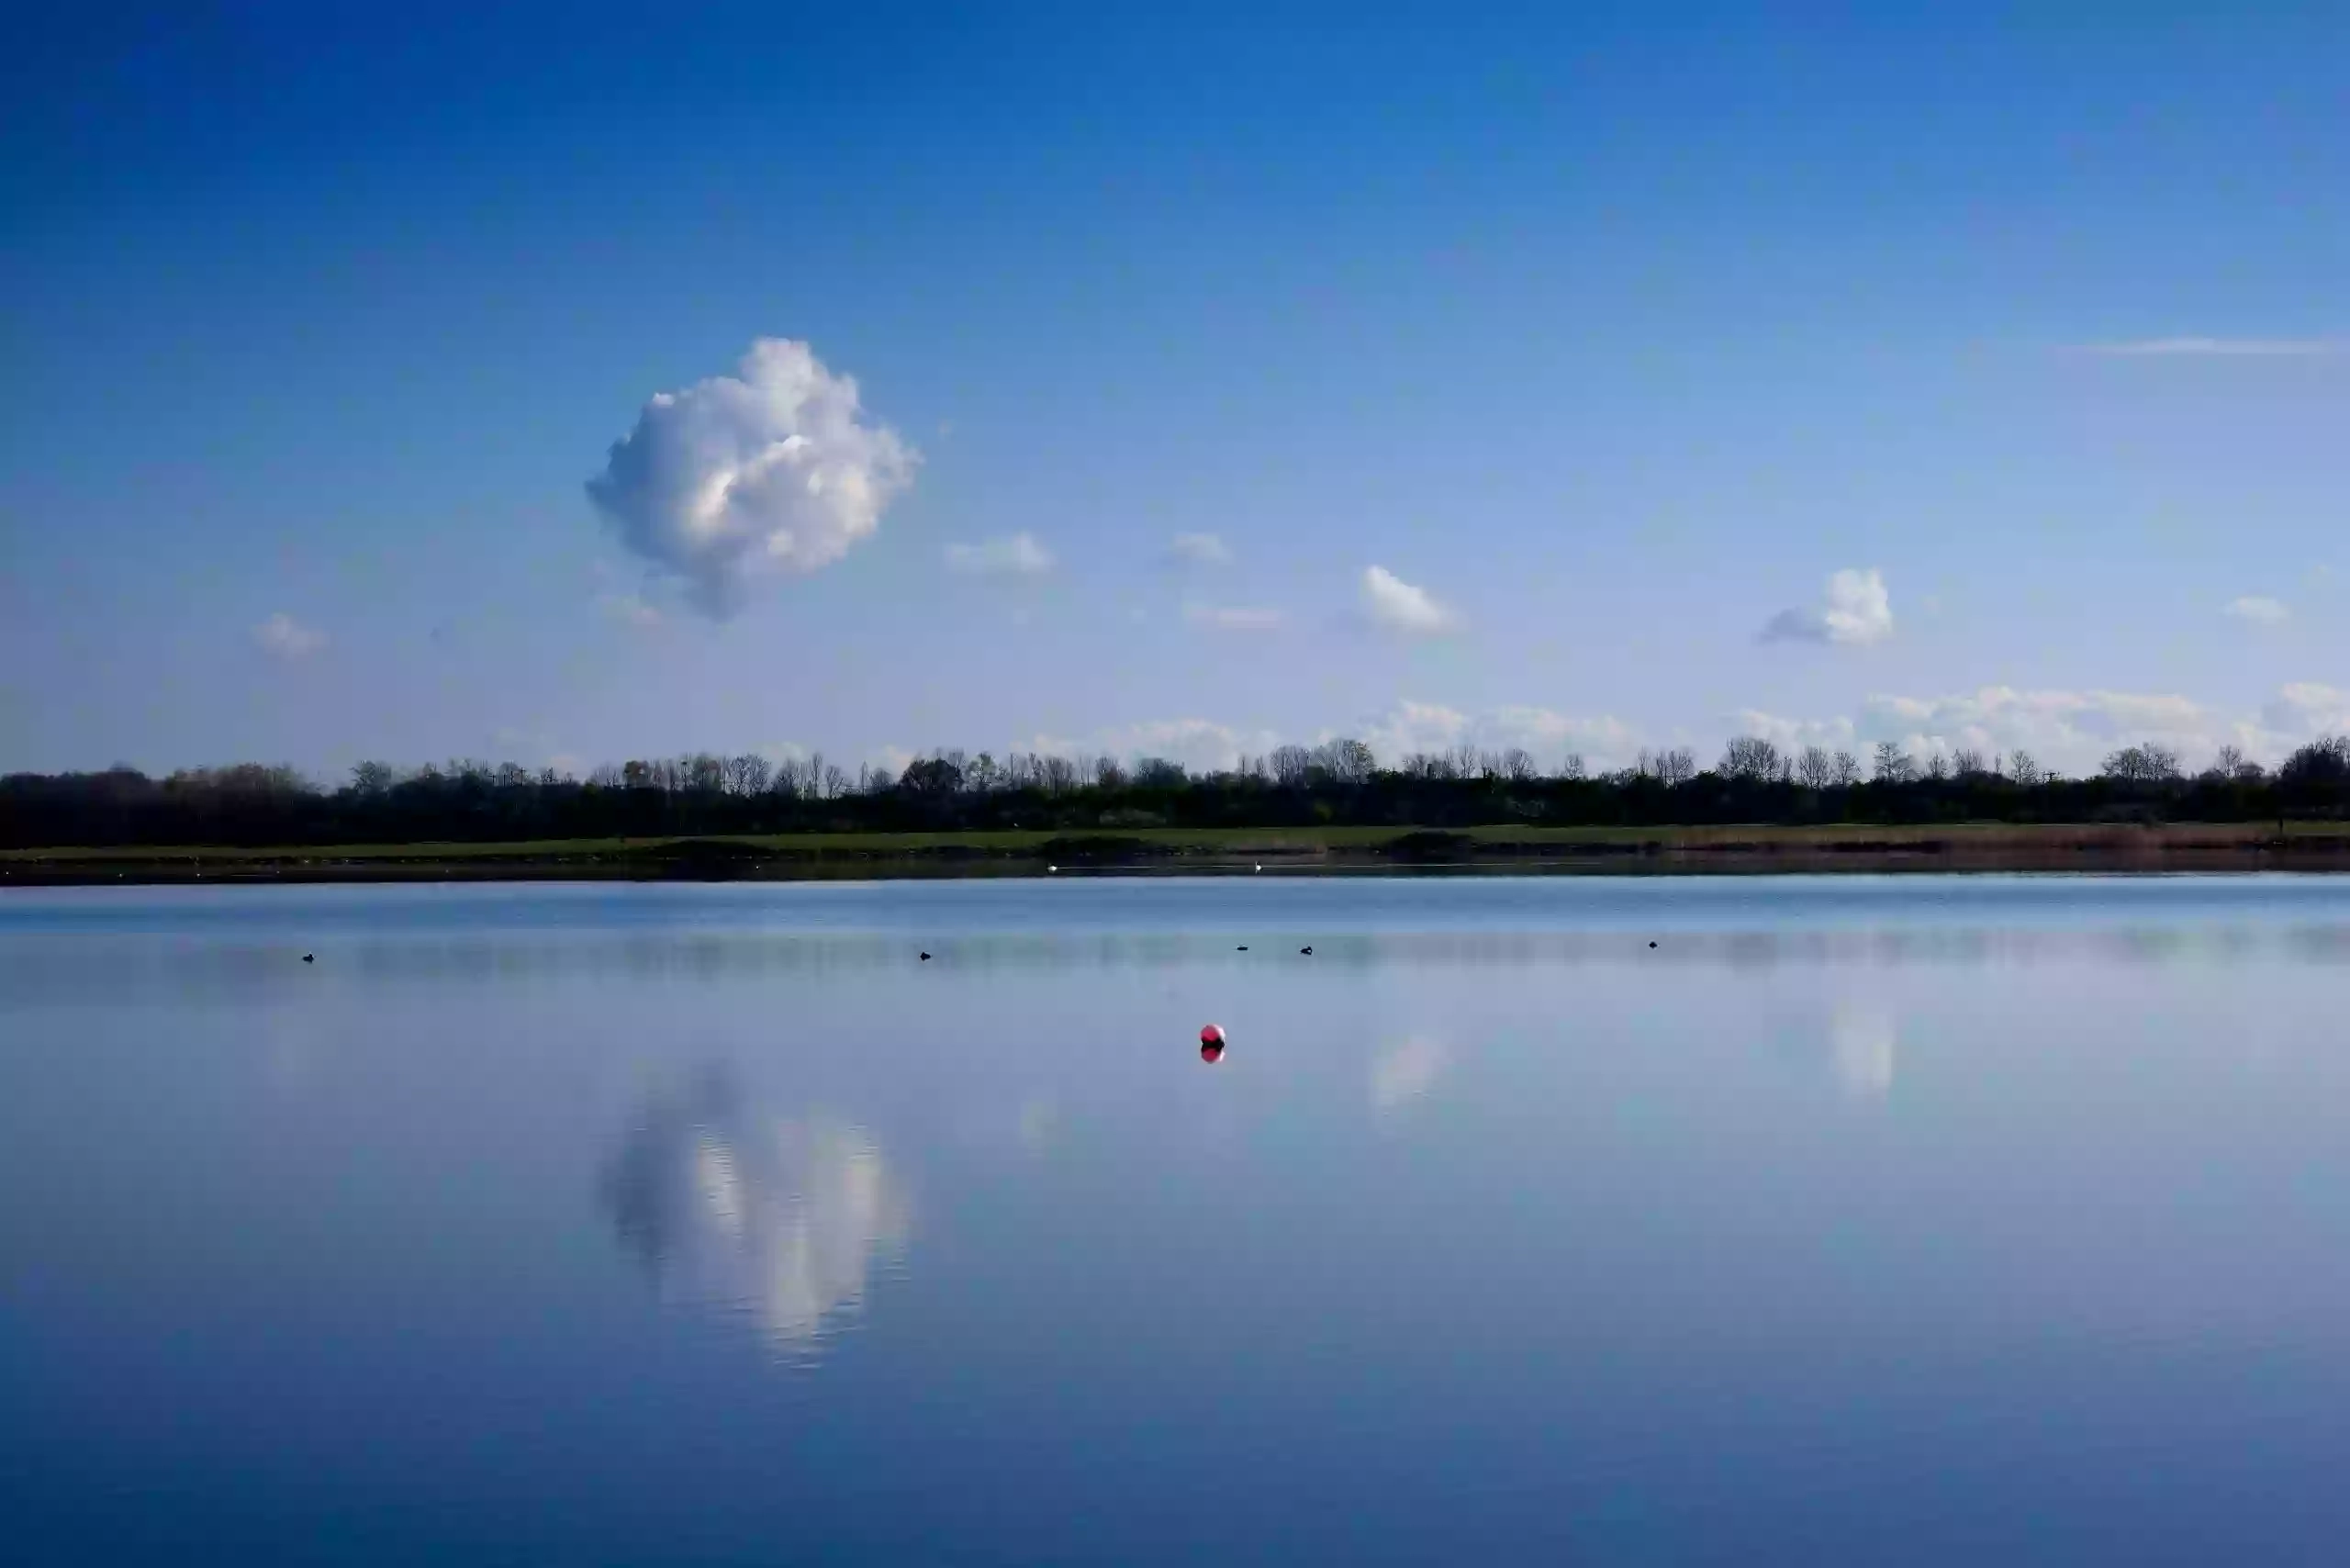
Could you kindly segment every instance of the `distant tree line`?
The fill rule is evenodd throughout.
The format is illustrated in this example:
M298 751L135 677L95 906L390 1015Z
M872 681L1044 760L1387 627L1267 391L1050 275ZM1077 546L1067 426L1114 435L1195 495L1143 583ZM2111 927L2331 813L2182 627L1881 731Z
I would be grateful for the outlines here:
M1152 827L1408 826L2003 822L2243 821L2350 817L2350 736L2305 744L2272 773L2231 746L2191 775L2175 751L2152 743L2115 750L2094 778L2062 778L2020 749L1998 756L1964 749L1915 757L1888 741L1867 755L1740 736L1707 768L1685 747L1644 752L1628 767L1594 772L1574 754L1546 769L1523 749L1421 752L1385 766L1359 740L1282 746L1228 769L1196 773L1171 760L942 751L893 772L867 766L854 773L820 755L786 760L699 754L600 767L588 776L464 759L407 771L368 761L331 789L288 767L249 765L179 771L159 779L124 766L96 773L0 777L0 846L415 843L810 832L1033 830L1108 832Z

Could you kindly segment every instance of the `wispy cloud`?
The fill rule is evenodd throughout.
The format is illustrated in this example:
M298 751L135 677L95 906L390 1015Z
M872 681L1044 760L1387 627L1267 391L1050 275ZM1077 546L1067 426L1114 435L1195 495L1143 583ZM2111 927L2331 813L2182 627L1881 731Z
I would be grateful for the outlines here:
M306 658L325 647L329 639L322 631L301 623L281 610L252 629L252 634L257 646L273 657L290 662Z
M2223 613L2249 623L2272 626L2283 623L2290 619L2290 610L2284 603L2272 598L2258 596L2244 596L2232 600L2223 607Z
M1203 566L1229 565L1233 559L1232 552L1219 535L1203 532L1191 532L1176 535L1169 547L1169 558L1177 563Z
M1874 568L1840 570L1829 577L1822 605L1783 610L1766 623L1761 635L1765 642L1792 640L1857 645L1879 643L1891 635L1896 626L1886 586L1880 572Z
M1269 607L1212 606L1195 603L1185 606L1185 617L1192 623L1228 632L1264 632L1277 629L1283 624L1284 617L1280 610Z
M1425 588L1404 581L1376 564L1363 572L1360 591L1364 610L1375 625L1406 636L1437 636L1457 630L1460 622L1456 612L1432 597Z
M606 615L616 622L639 628L650 629L664 625L665 618L660 610L637 594L608 593L599 597L599 605Z
M2129 358L2179 357L2315 357L2339 353L2350 347L2350 340L2329 338L2296 338L2274 339L2181 336L2086 344L2083 352L2104 357Z
M1024 532L1007 537L973 543L950 543L945 549L945 560L950 570L969 575L998 576L1038 575L1051 571L1056 563L1053 554L1030 533Z
M775 571L812 572L833 563L878 529L883 511L911 483L920 455L890 429L864 419L856 381L829 372L803 342L764 338L755 342L733 376L716 376L650 398L631 433L611 446L605 468L587 483L588 494L634 554L686 584L689 602L715 617L737 608L753 576Z

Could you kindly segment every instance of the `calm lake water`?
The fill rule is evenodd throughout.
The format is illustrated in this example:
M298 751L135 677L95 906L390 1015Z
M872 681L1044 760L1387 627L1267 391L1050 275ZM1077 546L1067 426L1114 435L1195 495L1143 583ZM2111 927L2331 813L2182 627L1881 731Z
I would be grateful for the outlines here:
M853 886L97 890L0 895L0 1561L484 1563L1481 1562L1907 1563L2343 1562L2350 1533L2350 879L1088 879ZM1231 1039L1213 1066L1196 1043L1210 1020Z

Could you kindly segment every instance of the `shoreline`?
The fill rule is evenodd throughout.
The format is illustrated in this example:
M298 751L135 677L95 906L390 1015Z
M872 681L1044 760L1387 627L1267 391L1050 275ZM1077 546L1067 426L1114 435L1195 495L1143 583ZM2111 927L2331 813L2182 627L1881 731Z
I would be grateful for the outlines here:
M1552 873L1572 875L1779 874L1833 872L2288 871L2350 872L2350 824L2294 823L2281 838L2274 823L2142 825L1968 823L1900 827L1866 825L1586 828L1486 827L1455 830L1381 828L1158 830L1141 833L835 834L358 846L63 847L0 851L0 887L474 881L801 881L1109 875L1404 874Z

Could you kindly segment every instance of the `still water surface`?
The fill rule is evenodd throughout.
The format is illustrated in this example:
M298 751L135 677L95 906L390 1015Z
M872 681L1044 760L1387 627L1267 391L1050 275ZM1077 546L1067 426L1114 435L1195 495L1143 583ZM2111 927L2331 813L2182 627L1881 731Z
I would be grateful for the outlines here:
M1801 879L1081 881L846 886L106 890L0 894L0 1559L11 1563L872 1562L2340 1562L2350 1534L2350 879ZM1232 1044L1210 1067L1195 1038L1214 1020Z

